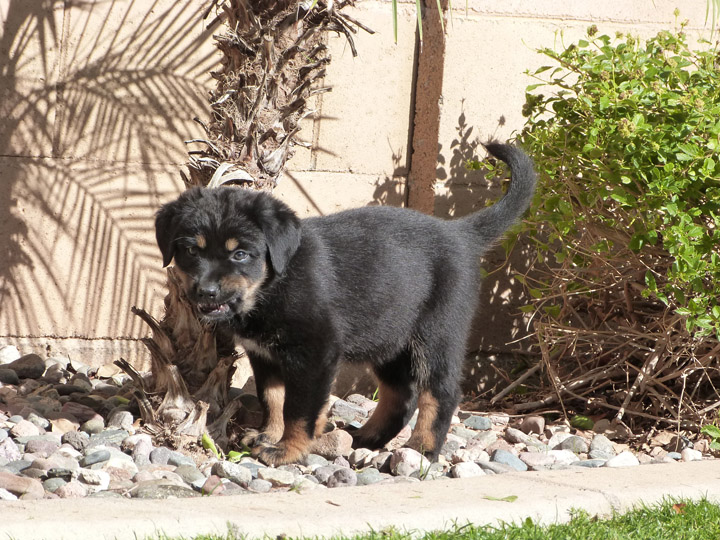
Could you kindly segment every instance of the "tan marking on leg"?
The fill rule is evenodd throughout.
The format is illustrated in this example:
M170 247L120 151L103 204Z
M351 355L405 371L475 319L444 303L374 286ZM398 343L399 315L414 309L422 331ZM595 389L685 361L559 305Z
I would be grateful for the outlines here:
M227 251L231 252L236 250L239 244L238 240L234 238L228 238L225 243L225 248L226 246Z
M429 391L423 391L418 398L418 405L419 411L417 420L411 436L406 445L407 446L421 452L428 451L434 451L438 443L433 432L433 425L437 416L439 406L438 402Z
M195 240L197 247L201 249L205 249L207 245L207 241L204 235L199 234L195 236Z
M295 420L287 425L283 437L276 446L272 446L260 448L257 457L269 465L281 465L296 462L302 459L308 452L311 441L306 429L306 422L303 420Z
M325 433L325 428L326 428L328 412L327 407L327 402L317 419L315 424L314 437L319 437Z
M268 415L265 421L262 431L269 442L276 443L281 440L284 430L283 410L285 394L285 387L282 381L277 380L269 382L265 389L264 394L265 401L268 409Z
M377 406L366 423L355 432L356 436L367 439L373 439L379 436L386 426L396 415L396 411L405 406L405 401L402 395L389 385L380 382L378 392L379 400Z

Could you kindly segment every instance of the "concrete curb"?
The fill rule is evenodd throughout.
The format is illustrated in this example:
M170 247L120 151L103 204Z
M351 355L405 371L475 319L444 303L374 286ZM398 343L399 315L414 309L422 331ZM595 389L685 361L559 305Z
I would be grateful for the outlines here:
M302 494L288 493L164 500L79 499L0 502L0 537L16 540L57 540L140 539L160 533L187 538L199 534L226 534L229 529L248 538L287 536L298 537L344 535L394 527L400 530L419 532L444 528L454 523L493 524L521 521L528 517L542 523L568 521L571 509L583 509L594 515L606 515L616 511L624 511L642 503L653 504L667 497L704 498L720 503L720 459L699 462L647 465L621 469L586 469L578 467L556 471L515 473L458 480L439 480L420 483L316 490ZM517 495L513 502L492 500Z

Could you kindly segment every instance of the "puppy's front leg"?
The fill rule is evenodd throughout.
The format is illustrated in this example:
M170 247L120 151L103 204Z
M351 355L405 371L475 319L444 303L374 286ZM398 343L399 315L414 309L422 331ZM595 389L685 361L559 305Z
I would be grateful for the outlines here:
M257 446L253 451L254 455L269 465L280 465L299 461L307 454L319 426L324 424L324 412L334 374L334 368L323 368L306 362L295 364L294 368L284 369L283 374L285 385L285 400L283 410L284 429L282 437L276 445L267 445Z
M277 443L281 438L284 430L283 411L285 388L280 367L256 354L248 352L248 356L253 371L258 399L261 405L263 414L263 420L259 431L254 429L248 429L242 440L243 444L250 446L273 444Z

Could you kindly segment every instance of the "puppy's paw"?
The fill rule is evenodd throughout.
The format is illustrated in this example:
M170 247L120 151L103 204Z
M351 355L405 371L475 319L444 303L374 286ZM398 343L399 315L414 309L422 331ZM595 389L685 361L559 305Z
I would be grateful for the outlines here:
M251 447L273 445L279 441L279 437L275 437L267 433L254 429L247 429L244 434L241 443L246 446Z
M270 445L256 446L252 451L252 455L256 458L268 465L277 466L296 462L300 460L304 457L305 453L293 447L290 447L282 442L275 445Z

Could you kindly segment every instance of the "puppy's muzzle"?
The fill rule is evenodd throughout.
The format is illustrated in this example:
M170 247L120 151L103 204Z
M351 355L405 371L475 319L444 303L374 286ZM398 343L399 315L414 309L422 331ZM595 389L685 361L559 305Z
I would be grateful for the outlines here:
M199 283L195 286L194 295L198 310L203 317L210 319L221 319L232 315L232 311L230 305L237 300L237 291L233 291L231 295L223 291L218 283Z

